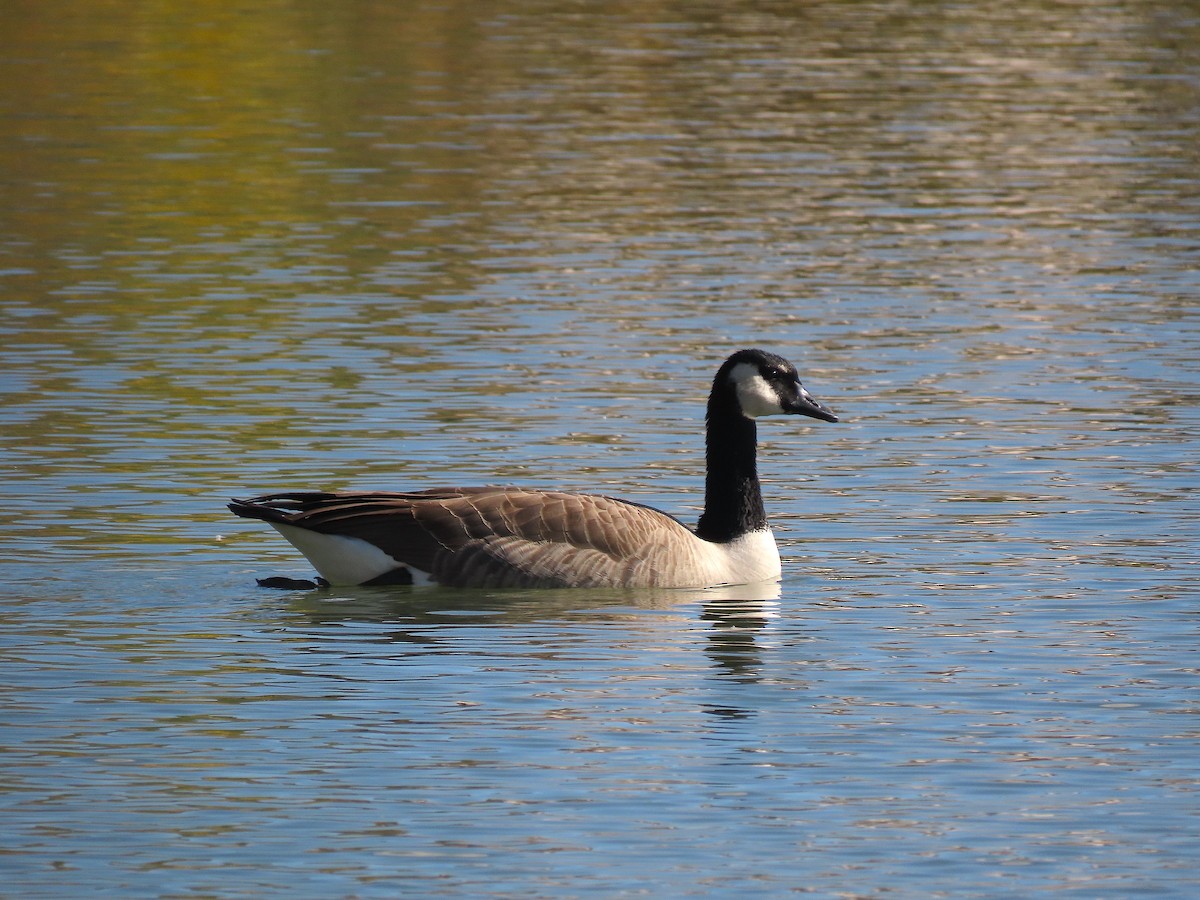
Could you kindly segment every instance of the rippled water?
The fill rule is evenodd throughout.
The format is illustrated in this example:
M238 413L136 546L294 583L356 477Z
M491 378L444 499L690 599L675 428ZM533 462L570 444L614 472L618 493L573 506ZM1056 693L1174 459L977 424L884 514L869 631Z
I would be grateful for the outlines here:
M559 3L426 6L362 3L76 4L71 17L28 3L0 31L0 449L9 525L0 534L6 604L0 615L0 871L19 896L437 896L723 895L1192 897L1200 838L1196 710L1200 413L1200 13L1193 4L694 3L678 9ZM286 489L514 482L616 493L694 519L702 478L700 438L706 383L729 350L752 344L788 355L842 423L764 422L761 471L785 566L777 591L651 592L261 591L254 577L309 571L275 535L224 513L225 496Z

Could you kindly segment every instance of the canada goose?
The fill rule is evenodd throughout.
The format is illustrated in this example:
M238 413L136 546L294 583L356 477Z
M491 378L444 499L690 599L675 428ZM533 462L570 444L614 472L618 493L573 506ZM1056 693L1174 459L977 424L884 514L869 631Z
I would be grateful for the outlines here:
M308 558L325 580L335 585L432 583L460 587L699 587L777 580L782 572L775 540L768 526L756 470L756 417L777 414L798 414L836 423L837 417L804 390L794 366L782 357L757 349L743 349L730 356L716 373L707 407L707 468L705 506L694 532L669 515L643 505L598 495L502 487L444 488L413 492L302 492L273 494L229 503L235 515L267 521Z

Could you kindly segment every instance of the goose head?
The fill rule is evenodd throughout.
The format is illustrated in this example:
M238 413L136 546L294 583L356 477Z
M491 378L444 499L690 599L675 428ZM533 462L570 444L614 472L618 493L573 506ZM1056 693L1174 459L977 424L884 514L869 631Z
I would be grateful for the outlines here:
M729 357L717 372L710 401L710 417L718 410L727 414L732 413L751 419L771 415L803 415L830 422L838 422L838 417L818 401L803 387L795 366L780 356L758 349L745 349L738 351Z

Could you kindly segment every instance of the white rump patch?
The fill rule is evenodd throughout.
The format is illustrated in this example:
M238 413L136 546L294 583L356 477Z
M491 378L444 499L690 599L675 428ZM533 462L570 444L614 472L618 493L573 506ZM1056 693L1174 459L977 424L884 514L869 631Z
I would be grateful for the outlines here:
M305 556L321 576L333 585L359 585L392 571L402 564L369 542L355 537L325 534L282 523L270 523L286 539ZM412 575L413 583L419 585L432 583L428 574L404 565Z
M730 380L734 383L739 404L742 412L747 416L753 418L761 416L784 414L780 399L774 387L762 377L757 366L747 363L737 363L729 373Z

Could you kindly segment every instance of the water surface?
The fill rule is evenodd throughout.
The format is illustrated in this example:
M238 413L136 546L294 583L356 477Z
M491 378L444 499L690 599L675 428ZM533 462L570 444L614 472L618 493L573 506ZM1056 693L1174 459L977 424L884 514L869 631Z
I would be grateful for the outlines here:
M402 5L363 2L238 5L25 4L0 34L0 447L9 524L0 537L6 604L0 617L3 873L21 896L396 896L746 895L1192 897L1197 889L1196 631L1200 361L1200 14L1189 4L690 3L686 9L553 3ZM309 571L275 534L225 514L224 497L277 490L513 482L619 494L694 521L701 493L703 396L717 364L740 345L788 355L842 423L763 422L761 472L785 567L779 587L699 592L261 591L254 577Z

